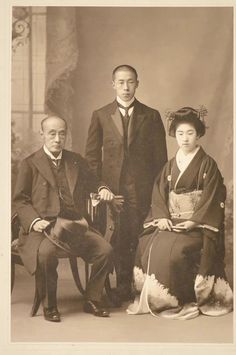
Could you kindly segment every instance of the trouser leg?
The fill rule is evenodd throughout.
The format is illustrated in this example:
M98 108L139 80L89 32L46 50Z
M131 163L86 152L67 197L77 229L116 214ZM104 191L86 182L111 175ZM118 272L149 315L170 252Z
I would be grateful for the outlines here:
M38 260L36 272L35 274L37 291L42 301L43 307L49 308L57 306L56 291L57 293L57 282L58 276L57 272L58 260L56 253L57 247L53 244L46 238L41 242L38 251Z
M136 209L131 206L127 206L121 216L120 221L119 240L119 244L116 251L118 255L119 264L117 272L117 283L118 287L122 286L126 287L130 287L132 279L133 269L135 256L135 252L138 242L138 236L140 232L140 223L138 214Z
M139 243L136 249L134 264L136 266L141 269L142 269L142 265L141 258L142 254L141 253L141 248Z
M101 299L106 277L108 273L112 271L113 267L113 250L110 244L103 239L98 233L89 230L84 237L80 238L77 245L78 252L78 256L82 257L84 260L90 264L92 264L90 278L87 286L86 293L86 298L95 301L100 301Z

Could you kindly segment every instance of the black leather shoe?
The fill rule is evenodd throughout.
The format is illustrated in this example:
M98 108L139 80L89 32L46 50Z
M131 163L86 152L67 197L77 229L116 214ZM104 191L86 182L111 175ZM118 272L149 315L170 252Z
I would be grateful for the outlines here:
M51 307L53 308L45 308L43 309L44 313L44 317L46 321L47 320L53 322L59 322L61 321L60 317L60 313L58 311L56 307Z
M92 314L99 317L109 317L109 311L105 310L107 309L102 308L99 302L89 300L87 301L86 301L83 308L84 310L84 312Z

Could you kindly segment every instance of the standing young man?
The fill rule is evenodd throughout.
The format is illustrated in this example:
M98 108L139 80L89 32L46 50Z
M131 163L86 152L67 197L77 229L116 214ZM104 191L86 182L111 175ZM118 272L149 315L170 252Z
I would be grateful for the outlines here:
M116 93L116 99L111 103L93 112L86 147L86 158L92 171L98 175L111 189L113 193L124 196L124 206L120 218L120 224L119 237L114 246L118 261L117 274L117 288L116 293L122 302L131 298L131 287L134 252L137 244L138 235L142 229L142 225L150 207L151 196L154 179L161 169L167 159L165 132L159 112L139 102L134 96L139 83L136 70L129 65L120 65L113 70L112 77L112 86Z

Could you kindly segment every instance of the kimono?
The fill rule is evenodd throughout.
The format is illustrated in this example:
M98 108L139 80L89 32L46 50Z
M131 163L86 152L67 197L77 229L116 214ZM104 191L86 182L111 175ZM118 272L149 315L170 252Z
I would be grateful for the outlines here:
M226 191L221 174L215 161L205 153L202 148L198 147L195 154L181 172L176 157L166 163L160 175L154 183L151 209L144 225L145 229L139 241L134 268L134 286L136 294L135 300L127 309L127 314L135 314L150 313L155 316L160 316L173 319L190 319L196 317L200 314L215 316L226 314L232 310L233 300L232 291L226 279L224 268L224 206L226 195ZM194 221L196 225L195 229L176 231L160 231L154 222L161 218L171 219L173 225L186 220Z

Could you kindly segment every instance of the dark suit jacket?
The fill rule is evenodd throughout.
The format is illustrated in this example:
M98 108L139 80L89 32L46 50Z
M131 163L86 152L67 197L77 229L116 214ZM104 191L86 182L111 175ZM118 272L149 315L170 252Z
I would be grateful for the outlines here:
M55 217L59 214L60 208L60 203L55 179L48 159L42 148L25 159L23 161L17 177L13 202L13 208L18 215L22 227L20 233L20 243L19 248L21 256L27 269L32 273L36 270L36 258L39 245L44 237L41 233L29 232L30 226L33 220L39 217L45 219ZM86 216L86 198L89 192L95 192L102 184L98 183L97 178L91 173L85 160L78 154L63 149L63 158L65 165L66 174L69 186L75 205L78 209L81 215Z
M159 112L143 104L136 100L133 113L129 127L128 137L129 153L130 162L134 176L139 209L144 218L150 208L151 194L155 177L160 171L167 159L167 153L164 127ZM86 158L92 171L98 175L111 188L113 193L119 194L121 173L124 153L122 122L120 112L115 101L94 112L88 134L86 149Z

